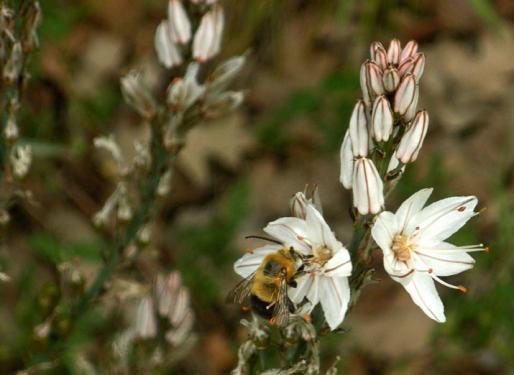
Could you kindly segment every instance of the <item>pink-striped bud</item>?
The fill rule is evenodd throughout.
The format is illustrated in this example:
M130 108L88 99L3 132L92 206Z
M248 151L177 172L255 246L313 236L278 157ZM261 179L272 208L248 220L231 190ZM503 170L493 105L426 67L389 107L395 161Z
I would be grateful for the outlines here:
M188 43L191 38L191 25L186 12L180 0L170 0L168 7L168 17L170 30L175 42L180 44L184 44Z
M351 139L352 149L353 154L355 157L360 156L367 156L368 150L368 144L369 138L367 127L367 123L365 109L365 104L361 99L355 106L352 113L349 126L349 131Z
M374 99L375 97L384 93L384 89L382 81L382 71L378 64L373 61L368 60L365 64L366 68L365 75L365 79L368 91L371 99Z
M375 48L374 53L372 56L372 60L379 65L379 66L382 70L386 68L388 64L387 56L387 52L386 51L382 45L380 45Z
M357 209L359 213L363 215L370 214L376 214L381 210L384 203L383 188L383 182L372 160L367 158L362 157L357 159L355 162L352 187L353 195L353 204Z
M389 63L389 64L398 65L400 61L401 48L401 44L399 40L397 39L392 39L390 43L387 52L387 59Z
M425 55L422 53L417 53L414 57L412 72L415 76L416 78L416 82L420 82L419 81L422 76L424 71L425 61Z
M374 101L371 119L372 127L373 138L378 142L384 142L388 141L393 129L393 114L389 102L385 96L380 96Z
M224 16L223 9L219 6L215 6L201 18L199 29L195 33L193 44L193 57L199 62L204 62L214 56L219 52L220 48L224 25Z
M354 158L352 148L352 144L350 134L347 130L340 151L340 181L345 189L352 189L352 183L354 163Z
M410 57L401 62L398 68L398 70L400 77L402 77L408 73L411 73L414 65L414 58Z
M395 157L405 164L410 162L414 162L417 158L427 132L429 121L429 117L427 112L425 110L418 112L416 116L404 134L396 151Z
M368 88L366 69L366 66L364 62L361 66L360 73L360 84L363 96L364 101L367 106L371 105L371 99L370 94Z
M400 63L413 56L417 53L418 48L418 44L413 39L406 44L401 52L400 57Z
M370 55L371 59L374 59L375 55L375 51L378 49L381 49L385 51L385 49L381 42L375 41L370 44Z
M403 116L404 121L407 122L411 121L415 116L416 114L419 97L419 87L420 86L416 85L414 94L414 98Z
M416 82L415 78L413 74L410 73L404 76L395 94L394 101L394 112L399 114L403 116L407 111L412 104L415 99L416 93Z
M390 93L394 92L397 88L400 82L400 76L397 69L390 67L392 68L388 68L384 71L383 78L383 85L386 92Z

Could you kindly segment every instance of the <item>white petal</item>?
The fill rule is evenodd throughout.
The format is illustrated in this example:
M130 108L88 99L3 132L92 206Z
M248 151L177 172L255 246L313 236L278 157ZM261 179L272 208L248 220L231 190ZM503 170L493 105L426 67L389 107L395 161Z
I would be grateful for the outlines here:
M324 312L325 318L332 331L341 324L345 316L350 298L350 290L348 280L348 278L344 277L330 278L324 277L320 277L320 302Z
M392 253L391 247L394 236L399 233L399 228L396 217L394 214L388 211L384 211L378 215L373 226L371 231L373 239L382 250L384 254L388 254Z
M175 43L173 42L169 26L167 21L162 21L159 25L156 31L154 41L156 51L159 60L165 67L170 68L174 66L182 63L182 58L178 49Z
M352 149L351 139L348 131L347 131L344 138L340 151L340 164L341 162L340 171L340 181L345 189L352 189L352 179L354 163L354 159Z
M296 279L297 284L297 288L289 288L288 295L292 302L296 304L300 303L305 297L309 291L311 287L314 278L307 274Z
M313 279L312 280L311 286L308 292L307 293L307 298L312 304L314 307L319 301L319 281L320 277L314 273L312 273L308 276Z
M412 220L421 210L425 204L431 194L433 190L432 188L425 188L415 193L402 203L396 212L396 217L398 225L401 231L403 229L403 234L411 234L414 229L415 225Z
M238 274L244 278L248 277L254 272L255 272L262 262L265 256L282 248L282 246L278 245L267 245L256 249L251 252L246 254L235 262L234 267L234 271Z
M433 280L428 273L415 272L413 276L409 278L401 279L401 283L410 295L414 303L420 307L424 311L427 316L436 321L441 323L446 321L444 311L444 307L438 294Z
M473 258L463 250L461 252L457 251L453 252L446 252L443 250L458 250L458 247L448 243L443 242L438 245L439 246L419 248L416 250L416 254L420 257L423 262L428 268L432 268L433 272L436 276L449 276L457 274L469 269L473 268L475 262Z
M276 220L268 224L264 229L264 231L283 243L287 247L291 246L294 249L305 254L311 254L313 249L305 242L301 239L308 238L309 232L305 221L298 218L289 217L285 217Z
M324 266L324 275L331 277L347 277L351 275L352 269L352 265L349 252L344 247L336 253Z
M473 196L468 196L464 197L453 197L444 199L433 203L420 211L415 219L416 223L419 228L418 243L427 245L435 242L436 243L445 240L457 231L472 217L476 214L473 210L477 204L477 198Z
M308 238L313 244L324 245L335 253L344 246L336 239L334 234L319 211L318 211L311 205L306 206L306 221L308 232Z

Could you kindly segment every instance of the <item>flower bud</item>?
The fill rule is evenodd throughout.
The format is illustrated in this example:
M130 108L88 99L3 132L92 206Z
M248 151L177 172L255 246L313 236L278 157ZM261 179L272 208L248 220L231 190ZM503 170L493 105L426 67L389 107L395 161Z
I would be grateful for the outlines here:
M397 159L395 155L393 155L390 159L389 164L388 162L387 173L388 173L387 177L391 177L392 172L396 170L399 166L400 165L400 161ZM403 163L402 166L399 171L399 172L394 174L393 177L396 176L397 176L405 171L405 167L406 167Z
M384 71L383 78L383 85L386 92L390 93L394 92L397 88L400 82L400 76L397 69L395 68L388 68Z
M221 94L210 97L206 104L206 111L208 117L215 117L224 115L230 112L239 106L243 102L244 98L243 92L228 91Z
M145 339L151 338L156 336L157 330L157 324L154 313L154 308L152 299L149 297L145 297L141 299L137 308L136 321L136 327L135 327L138 337Z
M411 73L414 65L414 58L410 57L401 62L398 68L398 72L400 76L401 77L405 76L407 73Z
M9 58L6 63L3 70L3 75L4 79L10 82L16 82L20 76L23 66L23 53L21 43L15 42L11 50Z
M399 40L397 39L392 39L390 43L387 52L387 59L389 63L389 64L398 65L400 61L401 48L401 44Z
M413 39L406 44L401 52L400 57L400 63L411 57L415 54L416 54L418 48L418 44Z
M378 64L381 69L385 69L387 67L388 63L387 57L387 53L383 46L381 45L380 45L375 48L374 53L372 56L372 60L376 63Z
M142 116L146 118L150 118L154 116L156 112L156 104L154 99L148 88L145 84L139 73L135 71L131 71L120 79L120 82L122 94L126 102L131 106Z
M393 114L389 102L385 96L379 96L375 101L373 107L371 120L374 139L378 142L384 142L388 141L393 129Z
M199 66L196 62L189 65L189 66L184 79L179 78L173 81L171 85L169 86L167 96L167 103L176 111L184 111L196 102L196 100L204 93L205 89L204 87L198 84L196 78Z
M402 79L398 88L395 94L394 101L394 112L399 114L403 116L411 105L415 99L416 87L416 81L414 75L409 73Z
M419 98L419 87L417 84L415 88L414 98L412 102L407 109L404 115L403 116L404 121L408 122L412 120L415 117L417 109L417 106Z
M384 203L383 188L383 182L372 160L364 157L356 159L353 177L353 204L357 209L359 213L363 215L370 214L376 214L381 210Z
M376 50L379 49L383 50L385 53L385 49L381 42L377 41L375 41L370 44L370 55L371 59L374 59Z
M32 160L32 151L29 145L24 145L22 146L20 145L13 148L11 152L10 158L10 162L13 173L15 177L21 179L27 174L31 164Z
M174 40L174 37L171 32L169 24L165 19L158 26L155 34L154 43L157 55L160 62L167 68L171 68L181 64L183 60L179 50Z
M319 194L317 185L311 186L307 185L303 192L298 192L291 198L289 203L291 215L302 219L306 219L306 207L309 205L314 206L318 212L322 213L322 209L321 200Z
M419 81L422 76L424 71L425 59L425 55L422 53L417 53L414 58L412 72L416 78L416 82L420 82Z
M404 134L396 151L395 157L405 164L416 160L426 135L429 123L429 117L427 111L423 110L423 111L418 112L416 116Z
M180 44L184 44L188 43L191 38L191 25L186 12L180 0L170 0L168 7L168 16L170 32L173 37L175 42Z
M236 76L241 70L245 62L246 58L245 56L238 56L230 59L224 62L217 67L209 78L209 82L207 84L207 90L212 93L213 92L220 92L224 90L233 80Z
M197 31L194 37L193 46L193 57L201 63L211 58L219 52L224 25L224 16L223 9L219 6L214 6L211 10L204 15L201 20Z
M354 158L352 150L352 146L350 134L348 129L345 135L340 151L340 164L341 162L340 171L340 181L345 189L352 189L352 182L354 163Z
M13 144L18 138L19 134L19 130L17 125L15 116L13 113L9 113L6 124L4 130L4 136L7 143Z
M361 66L360 73L360 84L363 95L363 99L366 105L367 106L371 105L371 100L370 93L369 93L367 80L366 67L366 66L364 62Z
M368 61L365 63L366 67L366 72L365 70L367 88L371 98L372 99L378 95L384 94L384 88L382 82L382 72L380 67L374 61Z
M361 156L366 156L368 152L368 146L369 136L367 128L367 123L365 111L365 106L364 102L360 99L355 106L351 116L349 127L349 131L351 139L352 150L354 157Z

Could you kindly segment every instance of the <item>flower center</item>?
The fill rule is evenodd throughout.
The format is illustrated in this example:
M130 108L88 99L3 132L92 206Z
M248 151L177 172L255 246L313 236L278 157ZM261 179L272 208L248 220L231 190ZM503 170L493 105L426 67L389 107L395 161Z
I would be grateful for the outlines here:
M401 234L397 234L393 239L392 250L397 260L402 261L407 261L411 259L411 251L413 251L413 245L410 241L410 237Z
M322 246L318 246L313 249L314 261L315 262L322 266L332 257L332 251L326 247Z

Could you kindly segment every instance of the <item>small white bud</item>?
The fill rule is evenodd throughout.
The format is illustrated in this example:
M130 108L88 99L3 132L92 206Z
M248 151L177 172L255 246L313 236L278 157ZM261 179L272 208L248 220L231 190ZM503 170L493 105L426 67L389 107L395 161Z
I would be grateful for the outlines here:
M416 78L416 83L417 81L418 83L422 76L424 71L425 61L425 55L422 53L417 53L414 57L412 72Z
M413 57L409 57L401 62L398 68L398 72L400 76L400 77L404 77L407 74L412 72L414 65L414 59Z
M303 192L298 192L291 198L289 203L291 215L298 218L305 219L306 217L306 207L309 205L314 206L318 212L322 213L322 208L318 190L317 185L312 187L307 186Z
M157 330L157 324L154 313L154 308L152 299L149 297L145 297L140 300L137 310L136 319L136 329L137 335L141 338L146 339L155 337Z
M416 116L404 134L395 153L396 158L405 164L410 162L414 162L417 158L427 132L429 121L429 117L427 111L419 111Z
M18 139L19 135L19 130L16 121L15 115L11 113L8 116L6 124L4 130L4 136L7 142L12 144L13 143Z
M160 62L167 68L171 68L181 64L183 60L178 47L175 42L168 23L167 20L163 20L158 26L155 34L154 43L157 55Z
M10 82L14 82L17 81L21 73L23 66L23 53L21 43L17 42L13 45L10 53L9 58L6 63L3 70L3 75L4 79Z
M216 55L219 52L220 48L224 25L224 16L223 9L219 6L215 5L212 9L203 16L201 20L198 29L195 34L193 44L193 56L198 62L202 63Z
M199 85L196 79L199 66L196 62L189 65L189 66L184 79L179 78L173 81L171 85L169 86L167 96L167 103L176 111L184 111L196 102L197 99L203 94L205 90L204 86Z
M355 106L352 113L350 120L349 129L349 133L351 138L352 152L355 157L362 156L366 156L368 152L368 147L369 136L367 126L367 122L365 110L365 104L361 99Z
M370 44L370 55L371 59L374 59L375 55L375 51L378 49L385 51L385 49L381 42L377 41L375 41Z
M360 71L360 84L363 95L363 99L366 105L367 106L371 105L371 97L368 88L369 86L367 80L367 71L365 63L364 62L361 66Z
M370 95L371 99L374 99L375 97L384 93L384 89L382 81L382 71L378 64L372 61L368 61L365 63L366 67L366 82L368 91Z
M11 152L10 159L11 166L13 170L13 173L15 177L20 179L26 176L30 167L32 160L32 151L29 145L18 145L13 148Z
M347 131L344 138L340 151L340 164L341 162L340 171L340 181L345 189L352 189L352 183L354 163L354 158L353 154L352 149L351 139L349 131Z
M220 92L224 90L233 80L241 70L245 62L246 58L245 56L238 56L230 59L221 64L217 67L209 78L209 82L207 84L207 91L212 92Z
M415 99L416 93L416 82L415 78L413 74L409 73L402 80L395 94L394 103L394 112L399 114L403 116L407 111L412 104Z
M400 57L400 63L404 62L407 59L411 57L415 54L416 54L418 48L418 44L414 40L410 40L404 47L401 52Z
M355 163L352 188L353 192L353 204L357 209L359 213L363 215L370 214L376 214L381 210L384 203L383 188L383 182L372 160L364 157L356 159Z
M208 98L208 101L206 101L206 113L208 117L216 117L224 115L232 111L236 108L242 103L244 99L244 95L242 91L236 92L232 91L228 91L221 94L212 96Z
M142 116L146 118L150 118L154 116L156 112L156 104L154 99L148 88L145 84L140 74L135 71L131 71L120 79L121 91L126 102L130 105Z
M10 220L10 215L8 211L4 209L0 209L0 226L4 227L5 226L9 224Z
M400 76L397 69L395 68L388 68L384 71L383 78L383 82L384 88L387 93L391 93L395 91L397 88L400 82Z
M372 56L372 60L376 63L378 64L378 65L382 70L387 68L388 64L388 60L387 53L383 46L380 44L375 47L374 52Z
M191 25L186 12L180 0L170 0L168 7L168 17L170 30L171 34L174 38L175 43L184 44L188 43L191 38Z
M417 110L417 106L419 98L419 87L417 84L415 88L414 98L412 102L407 109L407 110L403 116L405 122L411 121L415 116Z
M103 149L111 154L111 155L118 165L121 168L124 163L124 159L119 146L116 142L113 135L105 136L98 137L93 140L95 147L99 149Z
M172 169L168 169L161 177L157 190L157 192L158 196L163 197L164 197L169 194L169 193L171 189Z
M379 142L384 142L388 141L391 134L393 130L393 114L389 102L385 96L379 96L375 101L373 107L371 120L374 139Z
M92 219L93 223L96 227L103 227L108 221L110 216L117 204L120 197L120 190L119 185L117 188L106 201L100 211L95 214Z
M401 48L401 44L399 40L397 39L392 39L390 43L387 52L387 59L389 63L389 64L398 65L400 61Z

